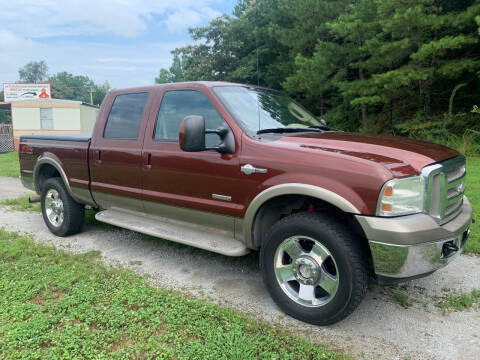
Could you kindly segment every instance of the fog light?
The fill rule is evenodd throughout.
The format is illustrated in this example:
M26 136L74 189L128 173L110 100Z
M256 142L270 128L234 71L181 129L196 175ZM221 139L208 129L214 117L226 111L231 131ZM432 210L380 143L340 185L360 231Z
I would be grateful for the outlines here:
M442 249L442 253L443 257L448 257L459 250L458 246L453 243L453 241L449 241L449 242L444 243Z

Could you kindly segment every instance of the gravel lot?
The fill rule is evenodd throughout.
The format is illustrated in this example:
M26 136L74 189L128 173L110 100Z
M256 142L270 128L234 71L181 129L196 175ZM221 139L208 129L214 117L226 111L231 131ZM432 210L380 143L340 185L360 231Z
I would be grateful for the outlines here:
M0 208L0 225L8 230L32 233L36 241L51 244L76 253L92 250L99 250L107 263L129 267L142 274L154 285L171 288L232 307L256 317L286 328L309 339L326 342L334 348L342 349L358 358L374 359L480 359L480 311L453 312L445 316L435 305L439 297L452 292L469 291L473 288L480 288L480 257L461 255L455 262L426 278L412 281L395 287L373 286L360 306L350 317L338 324L327 327L310 326L285 316L275 305L264 289L257 263L257 255L253 254L240 258L230 258L162 240L143 237L137 233L120 229L113 230L95 226L88 227L80 234L66 238L55 237L47 229L39 213L16 212ZM16 197L26 193L17 179L0 178L0 199ZM395 292L401 292L414 300L412 306L404 308L392 300Z

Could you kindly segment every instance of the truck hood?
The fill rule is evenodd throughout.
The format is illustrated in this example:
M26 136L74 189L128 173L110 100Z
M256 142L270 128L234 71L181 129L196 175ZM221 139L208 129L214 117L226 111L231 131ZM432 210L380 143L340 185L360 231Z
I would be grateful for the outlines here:
M458 152L445 146L403 137L385 136L361 134L344 132L326 132L324 133L309 133L295 134L288 136L284 136L279 140L288 144L315 151L323 151L332 152L377 163L382 165L392 172L395 177L399 177L408 176L420 173L422 168L430 164L448 159L457 156Z

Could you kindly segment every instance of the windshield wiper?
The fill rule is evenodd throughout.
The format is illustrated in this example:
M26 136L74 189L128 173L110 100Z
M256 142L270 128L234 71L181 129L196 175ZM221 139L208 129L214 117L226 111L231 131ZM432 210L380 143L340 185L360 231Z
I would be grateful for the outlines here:
M310 128L292 128L285 127L281 128L272 128L262 129L257 131L257 134L270 133L287 133L306 132L323 132L323 130L322 129L309 127Z
M318 125L314 126L309 126L309 129L319 129L323 131L332 132L343 132L343 131L338 129L327 127L329 126L321 125Z

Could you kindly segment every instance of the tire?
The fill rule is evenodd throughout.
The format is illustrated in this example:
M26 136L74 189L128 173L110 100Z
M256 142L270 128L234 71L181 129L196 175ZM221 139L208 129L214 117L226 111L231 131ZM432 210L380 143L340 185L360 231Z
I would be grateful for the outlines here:
M348 229L334 217L319 213L302 212L285 217L272 226L266 235L260 251L260 266L262 270L264 282L270 295L279 307L287 314L302 321L317 325L328 325L341 321L353 312L363 299L366 293L369 276L368 265L368 252Z
M61 178L49 178L43 185L41 195L41 206L43 218L47 226L52 233L58 236L65 237L80 232L85 220L85 209L83 205L76 202L68 193Z

